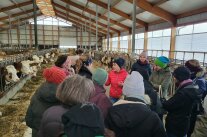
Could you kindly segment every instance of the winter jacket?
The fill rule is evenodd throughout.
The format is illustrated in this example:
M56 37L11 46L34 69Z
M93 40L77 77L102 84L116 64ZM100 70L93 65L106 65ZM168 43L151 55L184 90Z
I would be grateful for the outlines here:
M199 87L199 91L200 91L202 95L202 99L204 99L207 93L206 81L204 77L198 77L193 80L195 84L197 84Z
M109 99L106 95L105 93L106 91L103 86L98 85L95 81L94 83L95 89L95 93L91 95L93 96L90 98L90 102L91 102L97 105L101 111L103 115L104 119L105 118L108 112L108 110L112 105L111 101Z
M89 79L92 79L92 74L90 70L85 66L83 65L80 69L78 73L79 75L84 76Z
M114 104L114 106L110 108L109 112L105 121L106 127L107 128L115 132L116 136L117 137L139 137L137 136L144 137L166 137L166 134L162 123L157 115L149 109L145 103L141 100L133 98L126 98L126 100L120 100Z
M38 137L58 137L63 134L64 134L64 126L62 122L62 115L68 111L69 111L71 107L61 106L63 105L59 105L57 106L53 106L49 108L44 112L41 122L40 128L38 133Z
M59 100L56 97L56 90L58 85L48 82L46 82L41 85L33 96L31 100L30 104L27 111L25 119L26 121L27 126L29 126L31 128L38 130L39 128L42 117L45 110L52 106L60 104Z
M207 115L200 115L196 117L198 118L197 119L195 127L192 135L190 136L193 137L206 137L207 135Z
M147 61L144 63L143 64L140 60L136 60L138 61L136 62L132 65L131 71L135 71L139 68L141 68L147 71L149 76L150 76L152 72L151 67L148 61Z
M170 133L180 137L186 135L189 128L190 121L190 117L193 105L196 100L199 99L199 95L198 86L193 84L192 82L189 82L185 84L178 88L174 96L167 101L163 102L163 108L167 110L168 112L168 114L166 118L166 131Z
M107 86L111 85L110 90L110 97L116 98L120 98L122 94L122 86L119 85L120 82L124 83L125 80L128 74L126 70L125 69L121 69L120 72L117 72L113 70L109 73L107 82L104 84Z
M150 109L158 114L159 114L163 113L161 111L162 105L160 101L160 99L157 93L153 88L152 84L148 81L144 79L145 94L148 95L151 101Z
M168 92L168 89L170 85L172 77L172 75L169 67L167 67L167 68L159 70L160 71L153 71L151 76L150 77L149 81L151 82L154 88L159 89L159 85L161 85L162 89L162 92L165 94L162 96L166 97Z

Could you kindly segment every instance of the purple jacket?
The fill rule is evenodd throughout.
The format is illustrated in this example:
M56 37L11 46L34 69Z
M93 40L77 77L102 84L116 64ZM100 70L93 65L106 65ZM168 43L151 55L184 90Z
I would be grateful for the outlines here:
M101 111L104 117L105 118L107 114L109 109L112 105L111 101L109 99L106 95L105 93L106 91L104 87L99 85L98 84L94 82L95 90L95 92L90 99L90 103L91 102L97 105L98 107Z
M63 114L67 112L70 109L68 108L69 109L62 107L64 106L58 105L60 106L54 106L47 109L44 113L42 119L40 128L38 133L38 137L57 137L64 133L64 126L61 120Z

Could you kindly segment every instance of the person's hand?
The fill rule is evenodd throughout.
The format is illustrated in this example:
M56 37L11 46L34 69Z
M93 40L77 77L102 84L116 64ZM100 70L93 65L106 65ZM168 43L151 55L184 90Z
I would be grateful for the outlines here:
M116 137L114 132L113 131L106 128L105 127L105 131L104 136L107 137Z
M121 87L122 87L124 83L122 82L124 81L121 81L117 84Z

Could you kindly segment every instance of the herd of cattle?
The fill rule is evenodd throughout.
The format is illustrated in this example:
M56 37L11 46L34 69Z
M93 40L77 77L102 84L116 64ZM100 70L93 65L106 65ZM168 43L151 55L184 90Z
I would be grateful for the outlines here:
M5 90L5 87L13 83L20 81L20 79L27 75L36 76L36 74L38 70L41 66L41 64L46 64L55 60L55 58L59 53L60 52L56 49L52 49L54 50L47 50L47 54L46 52L42 55L32 55L24 60L18 61L13 62L7 65L1 65L0 68L0 94L3 94ZM0 56L0 57L5 56L6 56L5 54L1 54L3 52L0 52ZM19 56L21 55L17 55L17 57ZM0 63L2 62L1 60ZM24 54L23 55L24 57Z

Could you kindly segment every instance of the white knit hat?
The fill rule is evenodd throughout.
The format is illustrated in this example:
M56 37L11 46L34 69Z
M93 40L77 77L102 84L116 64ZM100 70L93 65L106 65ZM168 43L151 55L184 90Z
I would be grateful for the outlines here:
M139 56L144 56L146 59L148 55L147 52L148 51L143 51L140 55L139 53Z
M145 91L143 79L142 75L138 72L136 71L132 71L131 75L128 75L126 79L125 80L123 87L123 94L127 97L133 97L141 99L144 98Z

